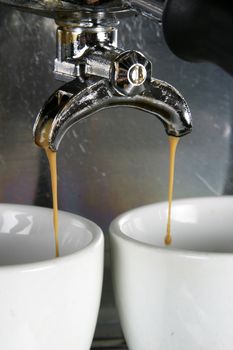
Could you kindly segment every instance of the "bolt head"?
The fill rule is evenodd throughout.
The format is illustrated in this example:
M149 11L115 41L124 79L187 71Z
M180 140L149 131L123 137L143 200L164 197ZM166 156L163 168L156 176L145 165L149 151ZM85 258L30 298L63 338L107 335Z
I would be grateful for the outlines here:
M111 82L116 91L121 95L134 96L144 91L146 86L146 82L151 81L151 62L141 53L137 51L127 51L120 54L116 59L114 63L111 76Z

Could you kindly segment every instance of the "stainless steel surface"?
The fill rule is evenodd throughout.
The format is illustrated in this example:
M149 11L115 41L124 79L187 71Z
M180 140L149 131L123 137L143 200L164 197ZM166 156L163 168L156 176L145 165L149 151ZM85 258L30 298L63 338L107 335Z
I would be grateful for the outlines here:
M165 1L163 0L131 0L130 3L131 7L136 10L143 15L153 20L160 21L162 20L162 16L164 4Z
M92 48L98 45L98 47L102 47L117 48L117 30L115 27L119 24L112 22L109 26L97 25L94 27L86 28L81 26L86 24L82 23L71 26L66 26L66 24L60 25L57 23L59 26L57 30L57 59L61 61L72 59L78 59L82 57L88 49Z
M81 12L83 17L85 12L86 18L90 17L100 19L103 17L116 16L114 15L121 16L125 14L133 14L140 13L152 19L161 20L164 0L151 0L147 1L143 0L104 0L100 1L92 0L41 0L1 0L0 2L7 5L44 16L50 17L58 19L65 18L79 18Z
M125 13L129 14L132 10L132 7L130 5L130 1L118 0L102 0L100 3L99 1L71 0L64 0L66 1L58 0L1 0L1 3L26 11L38 14L43 16L50 17L57 19L66 18L79 18L81 13L82 18L84 13L89 17L100 19L107 14L107 16L117 15L121 15Z
M161 124L156 118L148 116L146 121L142 111L119 107L114 109L104 110L72 127L62 141L58 155L58 165L59 207L64 210L80 214L94 221L104 229L108 241L108 225L115 216L133 207L167 199L168 149L168 143ZM0 7L0 173L0 201L4 202L52 206L50 180L47 160L43 152L34 145L32 138L32 128L35 118L43 103L61 84L53 79L53 61L55 53L55 21L5 8ZM194 126L193 132L181 140L177 152L175 187L174 198L205 196L227 194L233 194L233 137L232 133L233 119L233 79L216 66L208 64L191 64L183 62L170 53L165 44L160 26L140 16L124 20L119 30L120 45L143 52L152 61L154 76L161 80L169 81L183 93L192 111ZM111 283L109 249L106 241L106 251L105 274L102 303L96 334L96 338L120 338L121 333L113 299Z

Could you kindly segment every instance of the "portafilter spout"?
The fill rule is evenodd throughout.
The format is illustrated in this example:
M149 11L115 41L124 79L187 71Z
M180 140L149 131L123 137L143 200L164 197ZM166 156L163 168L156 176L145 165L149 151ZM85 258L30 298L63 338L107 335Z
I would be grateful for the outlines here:
M42 146L42 135L46 125L49 149L57 151L61 140L68 129L75 123L103 109L121 106L125 106L142 110L158 117L164 125L168 135L180 137L190 132L192 127L191 116L189 108L181 94L173 87L165 82L151 78L151 63L142 53L133 50L124 51L117 48L117 29L118 21L105 19L100 23L90 22L85 19L78 23L71 21L61 21L57 22L59 26L57 30L57 56L55 60L55 75L59 79L67 82L48 99L39 113L34 126L34 138L37 145Z
M49 142L50 150L57 151L60 143L67 130L74 124L88 117L101 110L114 107L124 106L142 110L158 117L164 125L166 131L168 135L180 137L190 132L192 127L190 110L186 102L179 92L173 87L165 82L155 79L145 80L144 83L138 84L133 88L142 88L135 94L131 91L127 93L123 94L124 87L119 91L108 79L102 78L88 79L84 81L79 78L77 78L60 88L50 97L41 110L36 120L34 127L34 135L36 144L41 146L41 136L46 124L50 121ZM135 55L135 52L131 52L126 55Z

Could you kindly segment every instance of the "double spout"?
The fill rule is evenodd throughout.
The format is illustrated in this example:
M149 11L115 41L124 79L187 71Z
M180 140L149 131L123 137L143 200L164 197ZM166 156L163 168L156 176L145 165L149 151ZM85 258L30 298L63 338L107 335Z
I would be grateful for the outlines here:
M57 57L55 61L55 74L57 78L67 82L48 99L39 113L34 126L34 138L37 145L42 146L42 135L46 125L49 125L48 136L48 145L51 150L57 151L60 143L67 130L74 124L104 109L123 106L142 110L155 116L162 122L168 135L179 137L189 133L192 127L190 110L185 100L177 90L167 83L151 77L151 62L141 53L137 51L124 51L117 48L117 23L110 23L98 24L93 23L68 23L60 23L57 32Z
M158 117L164 125L166 131L168 135L179 137L191 132L191 122L189 109L186 103L180 94L170 85L159 80L153 79L146 89L141 93L132 97L118 95L107 79L100 79L95 82L92 79L92 85L90 81L84 82L78 78L70 83L66 84L52 95L41 110L36 120L34 127L34 135L36 144L41 146L41 135L47 123L50 122L49 140L49 146L53 151L57 151L60 143L67 130L74 124L88 117L101 110L114 107L124 106L142 110Z

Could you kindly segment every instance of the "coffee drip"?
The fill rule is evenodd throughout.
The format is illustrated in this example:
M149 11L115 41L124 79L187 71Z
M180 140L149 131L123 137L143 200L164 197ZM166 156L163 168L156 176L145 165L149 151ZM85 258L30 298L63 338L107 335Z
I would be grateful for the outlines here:
M172 200L173 196L174 180L175 162L176 152L177 146L179 142L179 138L170 136L169 137L170 154L169 159L169 175L168 194L168 209L167 226L166 235L164 240L166 245L170 245L172 241L171 232L171 218Z
M52 151L49 147L49 134L51 127L52 123L50 119L44 126L41 132L41 136L39 141L41 146L46 153L49 163L51 177L51 181L53 204L53 215L54 235L56 251L56 257L60 256L59 255L59 249L58 226L58 205L57 182L57 152ZM169 172L168 195L168 207L167 224L166 235L164 241L165 245L170 245L172 241L171 232L171 218L172 202L174 182L175 159L177 146L179 141L178 137L169 136L169 153L170 151L169 160Z
M44 150L47 156L49 163L51 178L52 195L53 201L53 216L54 236L55 241L56 257L60 256L59 255L59 248L58 227L58 205L57 184L57 152L53 152L49 147L49 134L52 123L50 119L44 126L41 132L41 136L39 141L41 146Z
M49 162L51 178L52 191L53 205L53 217L54 233L55 241L56 253L56 257L60 256L59 255L59 247L58 228L58 204L57 185L57 153L52 151L48 148L46 148L45 151Z

